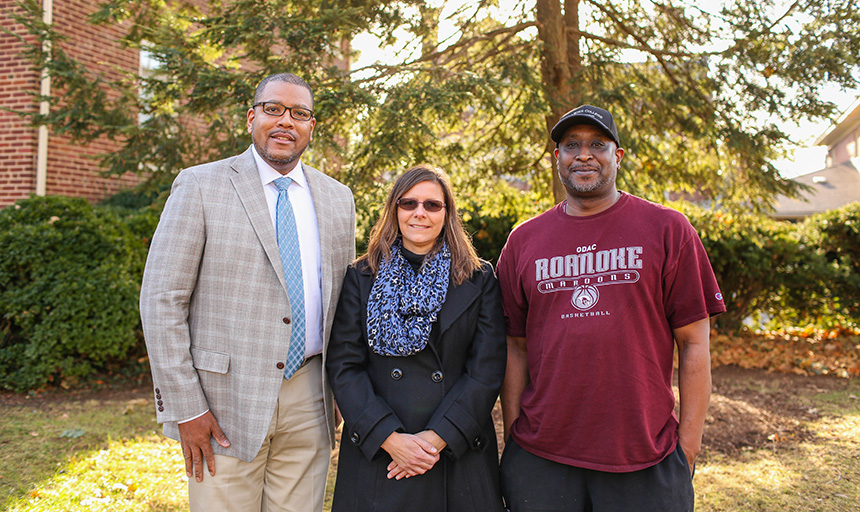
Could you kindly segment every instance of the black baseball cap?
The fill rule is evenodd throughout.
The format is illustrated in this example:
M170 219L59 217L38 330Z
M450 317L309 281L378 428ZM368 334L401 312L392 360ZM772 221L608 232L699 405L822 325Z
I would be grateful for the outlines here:
M590 124L598 127L604 130L616 144L620 148L620 143L616 125L613 116L607 111L598 107L587 105L582 105L571 110L563 115L551 130L551 139L558 145L566 130L571 126L578 124Z

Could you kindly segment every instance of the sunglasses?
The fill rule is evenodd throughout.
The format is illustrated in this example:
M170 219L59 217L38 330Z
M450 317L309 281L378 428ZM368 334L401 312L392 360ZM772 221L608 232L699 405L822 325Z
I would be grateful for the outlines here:
M395 203L402 209L408 211L412 211L416 209L419 204L422 204L425 211L430 212L440 212L446 205L444 202L430 199L431 200L420 201L409 198L401 198Z

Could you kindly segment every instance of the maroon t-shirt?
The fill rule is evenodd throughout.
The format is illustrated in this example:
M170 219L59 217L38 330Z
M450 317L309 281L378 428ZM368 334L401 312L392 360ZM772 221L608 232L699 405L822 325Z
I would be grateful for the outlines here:
M672 330L726 311L706 252L694 228L681 213L624 193L616 205L596 215L580 217L566 215L564 202L515 228L500 256L498 267L508 336L526 337L530 381L522 396L522 412L512 426L512 434L519 446L539 456L568 465L610 472L629 472L655 465L676 448L678 428L672 386L674 339Z

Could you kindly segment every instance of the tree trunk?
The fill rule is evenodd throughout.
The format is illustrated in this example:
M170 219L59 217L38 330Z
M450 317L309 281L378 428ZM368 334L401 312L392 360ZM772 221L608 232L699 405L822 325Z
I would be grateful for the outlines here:
M549 137L549 131L564 113L580 104L582 95L581 89L576 79L582 71L582 57L580 48L579 21L579 0L564 0L564 10L560 0L536 0L536 18L542 51L541 68L546 96L551 106L550 113L546 116L547 136L547 150L551 155L555 145ZM560 184L553 157L552 188L556 201L561 201L566 197L565 188Z

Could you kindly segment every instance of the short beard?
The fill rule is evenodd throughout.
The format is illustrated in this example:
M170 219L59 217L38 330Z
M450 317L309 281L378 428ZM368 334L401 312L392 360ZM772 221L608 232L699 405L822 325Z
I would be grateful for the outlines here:
M559 171L558 175L561 183L570 193L590 194L598 190L610 181L610 177L602 173L600 173L597 179L587 183L579 184L575 184L571 178L574 173L571 171L565 179Z
M293 163L300 157L304 150L298 151L285 158L277 158L272 156L266 149L259 146L255 141L254 145L258 153L265 161L276 164L281 165L288 165Z

